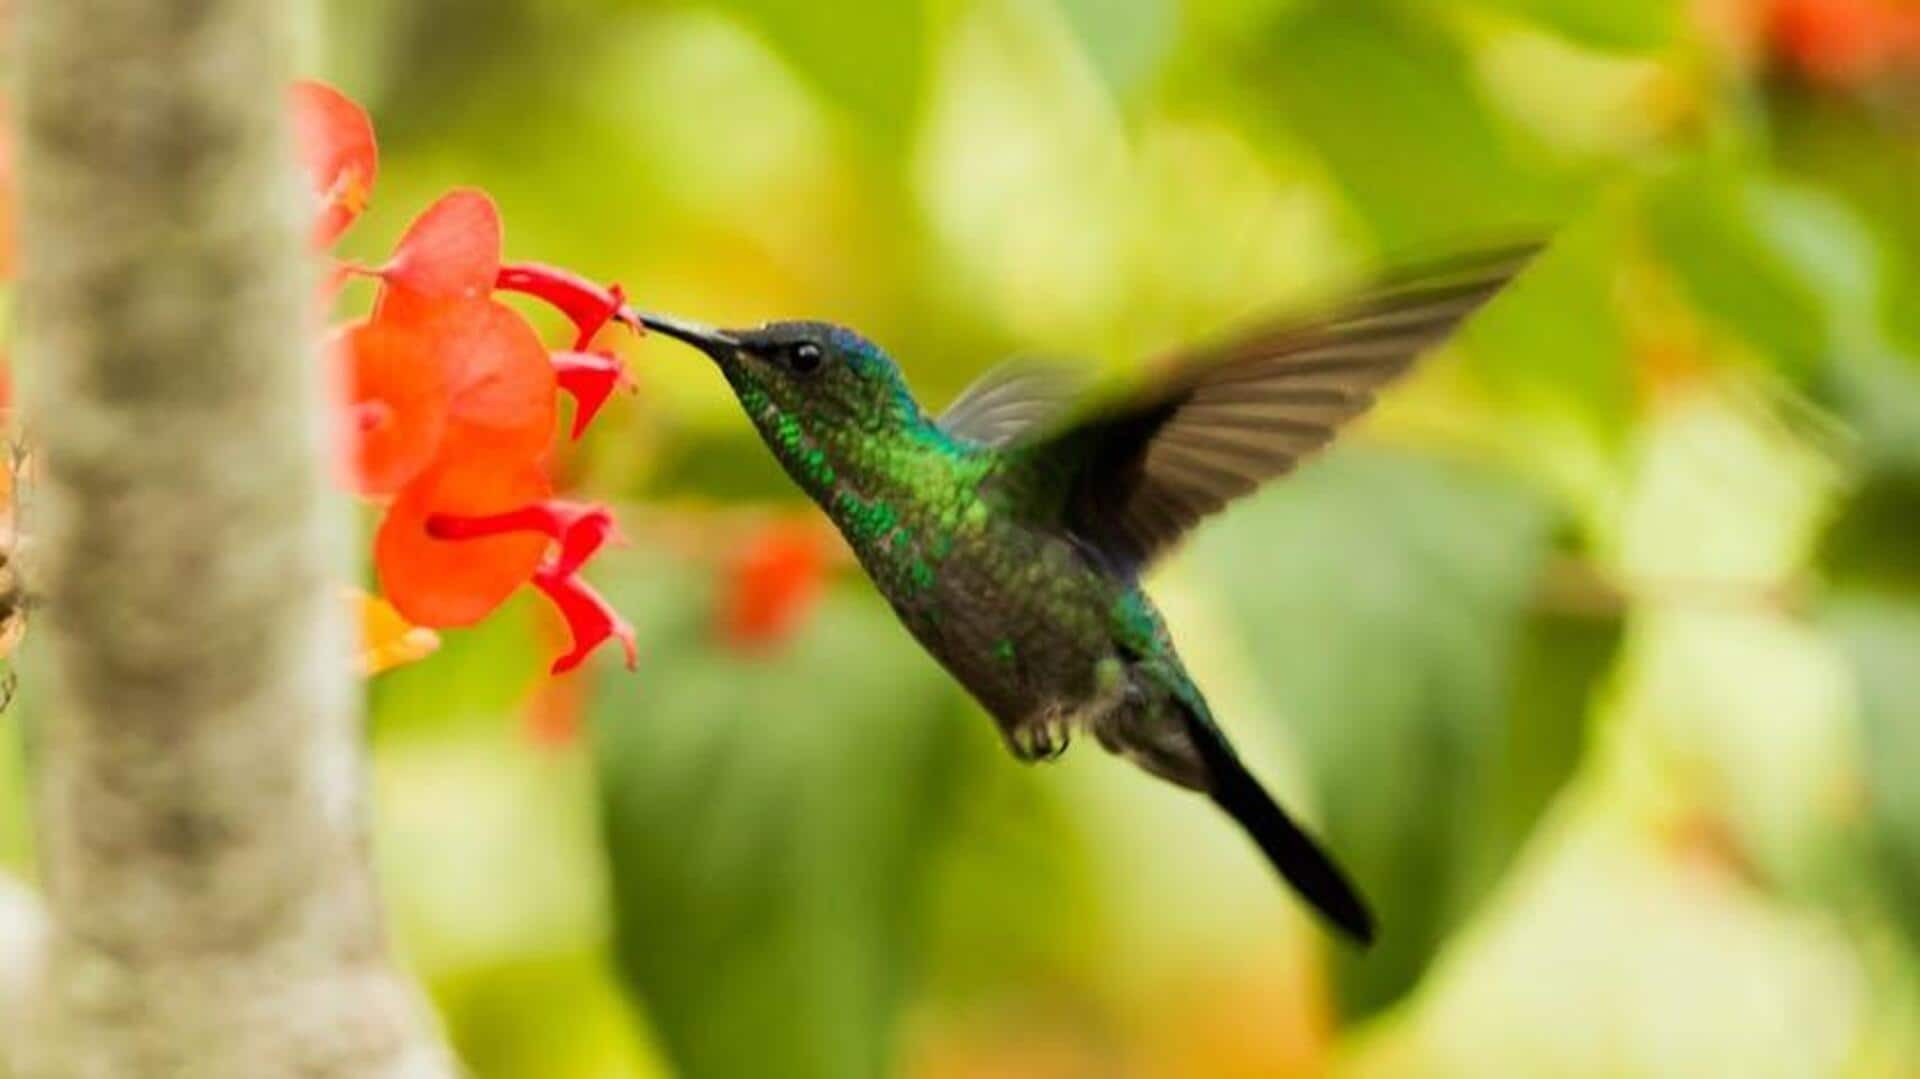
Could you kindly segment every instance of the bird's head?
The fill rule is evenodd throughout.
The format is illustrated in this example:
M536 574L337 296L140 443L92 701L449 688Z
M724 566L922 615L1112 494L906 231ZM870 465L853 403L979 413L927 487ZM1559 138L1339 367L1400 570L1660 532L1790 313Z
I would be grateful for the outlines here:
M921 417L898 366L881 348L849 329L828 323L804 321L776 322L752 329L719 330L665 316L643 313L636 317L645 328L695 347L714 360L757 425L764 429L787 421L814 432L826 427L876 430L908 423Z

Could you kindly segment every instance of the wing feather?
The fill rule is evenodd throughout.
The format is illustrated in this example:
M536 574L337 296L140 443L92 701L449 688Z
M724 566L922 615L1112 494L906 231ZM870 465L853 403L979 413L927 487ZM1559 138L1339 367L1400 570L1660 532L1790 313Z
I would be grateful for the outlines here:
M1211 348L1174 356L1160 365L1161 377L1151 388L1114 407L1037 437L1033 413L1022 413L1028 424L998 445L1022 444L1029 461L1068 472L1066 523L1082 541L1126 571L1144 566L1202 519L1275 477L1284 475L1332 441L1344 425L1371 407L1377 391L1451 336L1463 321L1499 293L1538 251L1531 246L1486 253L1407 274L1317 319L1271 322Z
M1005 446L1036 429L1056 421L1079 390L1082 379L1069 370L1028 360L1011 360L988 371L962 392L939 418L939 425L955 438L995 447Z

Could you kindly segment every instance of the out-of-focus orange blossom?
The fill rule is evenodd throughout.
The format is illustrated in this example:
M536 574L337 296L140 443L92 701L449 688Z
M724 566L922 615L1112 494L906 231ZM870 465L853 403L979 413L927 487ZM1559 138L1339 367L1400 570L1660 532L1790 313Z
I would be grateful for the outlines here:
M721 638L732 648L750 652L776 647L802 626L823 593L829 562L829 540L820 521L812 515L779 518L755 529L721 567L718 613Z

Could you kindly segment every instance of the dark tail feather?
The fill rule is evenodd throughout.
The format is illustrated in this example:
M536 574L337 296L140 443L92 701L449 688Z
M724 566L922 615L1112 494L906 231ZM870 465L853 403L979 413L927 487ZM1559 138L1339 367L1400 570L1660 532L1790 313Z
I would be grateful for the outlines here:
M1363 946L1372 944L1376 928L1369 907L1330 856L1279 807L1241 762L1218 730L1203 718L1187 716L1188 731L1208 770L1208 796L1250 834L1282 877L1326 919Z

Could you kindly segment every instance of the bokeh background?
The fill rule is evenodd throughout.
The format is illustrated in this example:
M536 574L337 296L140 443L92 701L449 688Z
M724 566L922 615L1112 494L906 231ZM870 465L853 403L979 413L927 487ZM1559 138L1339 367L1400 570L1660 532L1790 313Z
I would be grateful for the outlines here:
M1920 1058L1920 8L1886 0L748 0L312 0L304 66L369 104L384 142L378 201L346 249L377 259L409 218L449 185L482 185L503 204L510 252L621 281L644 304L723 324L805 315L856 324L892 350L934 405L1008 353L1061 357L1114 371L1257 313L1312 304L1401 256L1536 231L1554 240L1537 267L1331 455L1211 524L1151 578L1191 666L1253 765L1325 836L1380 907L1382 942L1357 954L1311 925L1235 828L1200 802L1084 745L1055 767L1018 767L982 715L917 651L758 445L711 368L664 341L623 346L639 385L560 466L573 488L617 503L631 545L594 574L641 630L641 669L544 678L559 630L533 601L445 639L439 654L369 682L379 860L398 940L476 1076L1013 1079L1335 1076L1916 1076ZM12 762L0 828L10 863L29 843Z

